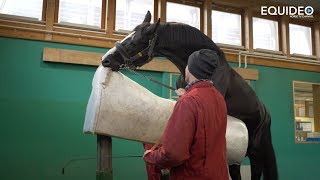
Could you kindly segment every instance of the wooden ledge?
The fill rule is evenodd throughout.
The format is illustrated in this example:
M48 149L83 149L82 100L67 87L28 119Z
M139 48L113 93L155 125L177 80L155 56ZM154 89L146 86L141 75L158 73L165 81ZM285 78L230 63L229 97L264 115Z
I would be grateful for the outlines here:
M72 50L71 50L52 48L44 48L43 51L43 61L48 62L53 62L66 63L75 64L90 65L97 66L101 64L101 57L105 54L97 53ZM180 73L178 69L171 61L154 58L152 61L143 66L139 68L139 70L154 71L174 73ZM253 69L235 68L234 68L244 79L251 80L258 80L258 70Z

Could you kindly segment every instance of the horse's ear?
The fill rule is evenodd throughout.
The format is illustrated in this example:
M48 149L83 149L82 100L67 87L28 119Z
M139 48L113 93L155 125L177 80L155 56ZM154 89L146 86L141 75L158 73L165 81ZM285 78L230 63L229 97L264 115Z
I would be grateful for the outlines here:
M150 35L150 34L154 34L157 30L160 24L160 17L157 22L153 25L151 25L146 29L145 34Z
M151 14L149 10L145 16L143 23L148 22L150 23L151 19Z

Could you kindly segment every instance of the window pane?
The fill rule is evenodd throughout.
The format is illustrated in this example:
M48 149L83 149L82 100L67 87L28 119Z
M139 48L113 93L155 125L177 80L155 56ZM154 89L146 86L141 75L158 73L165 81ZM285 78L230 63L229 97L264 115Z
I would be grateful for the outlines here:
M304 82L293 82L294 92L293 90L294 100L294 108L295 136L295 142L299 143L300 142L320 142L320 131L319 133L320 126L318 122L320 117L313 115L320 113L319 109L320 105L319 99L320 91L320 84Z
M0 0L0 13L2 14L6 14L20 16L35 18L41 20L42 14L42 0L24 0L26 1L18 0Z
M214 42L221 43L236 45L242 45L241 40L241 15L237 14L227 13L213 10L212 13L212 38Z
M311 33L311 28L309 27L291 24L289 24L290 48L290 52L291 54L295 53L299 54L312 55Z
M101 17L102 1L100 0L60 0L59 9L59 15L58 19L59 19L58 23L68 23L81 24L99 27L101 27Z
M197 7L180 4L175 3L167 2L167 15L166 13L167 18L167 22L179 22L184 23L197 28L200 29L200 8Z
M116 23L115 28L117 31L121 30L125 30L129 31L133 30L136 26L142 23L147 12L149 10L152 16L153 17L154 1L152 0L117 0L116 3ZM153 22L153 18L152 19L151 17L151 22Z
M255 49L259 48L278 51L279 49L278 36L278 22L276 21L269 20L258 18L253 17L253 48Z

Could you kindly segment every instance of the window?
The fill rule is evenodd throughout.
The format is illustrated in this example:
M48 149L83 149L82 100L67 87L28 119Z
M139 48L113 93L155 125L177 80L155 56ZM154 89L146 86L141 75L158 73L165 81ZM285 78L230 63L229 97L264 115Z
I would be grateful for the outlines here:
M302 142L320 142L320 122L319 124L320 116L319 118L320 110L320 84L303 82L299 82L293 81L294 93L294 104L295 120L294 118L295 126L295 142L299 143ZM318 114L318 116L314 115Z
M26 1L18 0L0 0L0 12L1 14L5 14L19 16L32 18L36 18L37 20L41 20L42 16L42 0L24 0Z
M309 27L298 25L293 24L289 24L290 50L290 52L291 54L298 53L296 54L312 55L312 49L311 32L311 28Z
M138 25L142 23L147 12L149 10L153 18L154 6L154 1L152 0L117 0L116 3L116 21L115 30L117 31L121 31L123 30L127 31L131 31ZM152 18L151 21L153 22Z
M278 35L278 22L276 21L259 18L253 17L253 48L256 49L260 48L263 49L278 51L279 50Z
M229 13L218 11L213 10L212 13L212 38L214 42L241 46L242 45L241 36L241 15L237 14Z
M167 2L167 15L166 13L167 18L166 22L177 22L184 23L197 28L200 29L200 8L198 7L191 6L180 4L175 3Z
M59 9L59 13L58 22L64 24L78 24L97 27L101 28L101 19L102 5L102 1L100 0L60 0Z

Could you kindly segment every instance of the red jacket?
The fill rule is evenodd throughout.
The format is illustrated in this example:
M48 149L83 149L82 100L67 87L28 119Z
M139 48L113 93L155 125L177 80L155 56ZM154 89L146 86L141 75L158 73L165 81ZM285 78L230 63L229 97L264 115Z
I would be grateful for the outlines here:
M170 168L170 180L178 179L207 180L228 180L226 152L226 141L225 137L227 120L227 113L225 101L221 94L208 82L198 82L191 87L177 102L162 137L162 146L155 150L144 156L144 160L149 163L168 168Z

